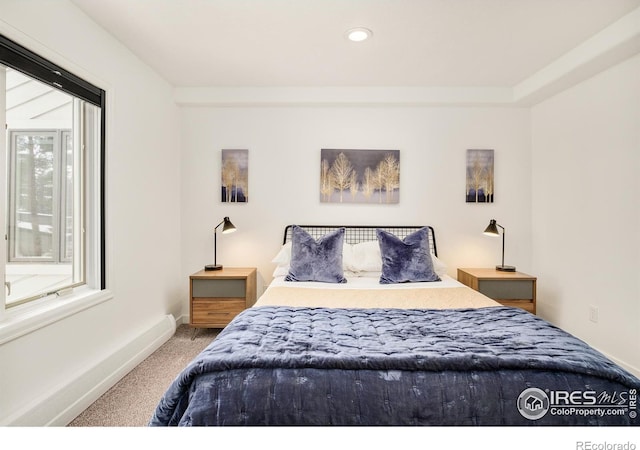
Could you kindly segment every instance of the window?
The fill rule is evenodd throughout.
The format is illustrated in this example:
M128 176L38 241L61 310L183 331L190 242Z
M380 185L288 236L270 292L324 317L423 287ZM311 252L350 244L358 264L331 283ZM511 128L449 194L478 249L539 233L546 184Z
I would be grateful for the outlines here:
M73 227L74 195L73 189L74 183L73 159L74 151L69 130L15 130L8 128L9 170L8 183L8 195L9 219L7 236L9 248L8 262L32 262L71 263L74 231Z
M3 272L5 288L0 305L7 309L39 299L55 299L74 288L86 285L96 289L105 289L104 200L104 160L105 92L0 35L0 82L0 106L5 113L6 129L0 156L6 163L6 181L0 192L4 199L5 239Z

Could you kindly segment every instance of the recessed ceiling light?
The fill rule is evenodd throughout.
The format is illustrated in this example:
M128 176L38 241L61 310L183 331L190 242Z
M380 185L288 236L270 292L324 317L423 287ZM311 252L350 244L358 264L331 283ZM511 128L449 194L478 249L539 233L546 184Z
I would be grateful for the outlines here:
M354 42L361 42L371 37L372 35L372 31L366 28L354 28L346 31L346 37L350 40Z

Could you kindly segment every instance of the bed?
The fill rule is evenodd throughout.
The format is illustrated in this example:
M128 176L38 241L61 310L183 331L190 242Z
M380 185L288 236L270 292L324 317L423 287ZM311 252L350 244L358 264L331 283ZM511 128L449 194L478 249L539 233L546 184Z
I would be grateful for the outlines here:
M397 227L291 226L285 228L282 248L275 259L274 279L254 306L239 314L217 337L168 387L148 425L153 426L295 426L413 426L497 426L638 425L636 401L640 380L580 340L536 316L518 308L505 307L449 277L438 255L433 227Z

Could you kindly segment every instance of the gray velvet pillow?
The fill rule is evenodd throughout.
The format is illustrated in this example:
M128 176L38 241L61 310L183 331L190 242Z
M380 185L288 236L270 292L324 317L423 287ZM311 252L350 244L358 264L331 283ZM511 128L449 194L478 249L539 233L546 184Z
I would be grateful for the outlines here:
M314 281L332 283L346 283L343 270L343 248L345 228L340 228L316 240L300 227L294 225L292 229L292 238L291 259L289 271L285 277L285 281Z
M382 273L380 279L380 284L386 284L412 282L425 282L440 281L439 277L434 270L428 243L428 228L424 227L407 236L402 240L390 233L380 229L376 231L382 259Z

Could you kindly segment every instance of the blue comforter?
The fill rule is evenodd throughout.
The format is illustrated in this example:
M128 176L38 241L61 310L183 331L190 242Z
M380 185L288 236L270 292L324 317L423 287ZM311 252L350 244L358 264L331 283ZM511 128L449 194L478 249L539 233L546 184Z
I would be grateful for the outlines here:
M640 381L577 338L520 309L504 307L446 310L356 309L272 307L249 308L236 317L203 352L186 367L164 394L150 422L152 426L175 425L638 425L634 397L640 387Z

